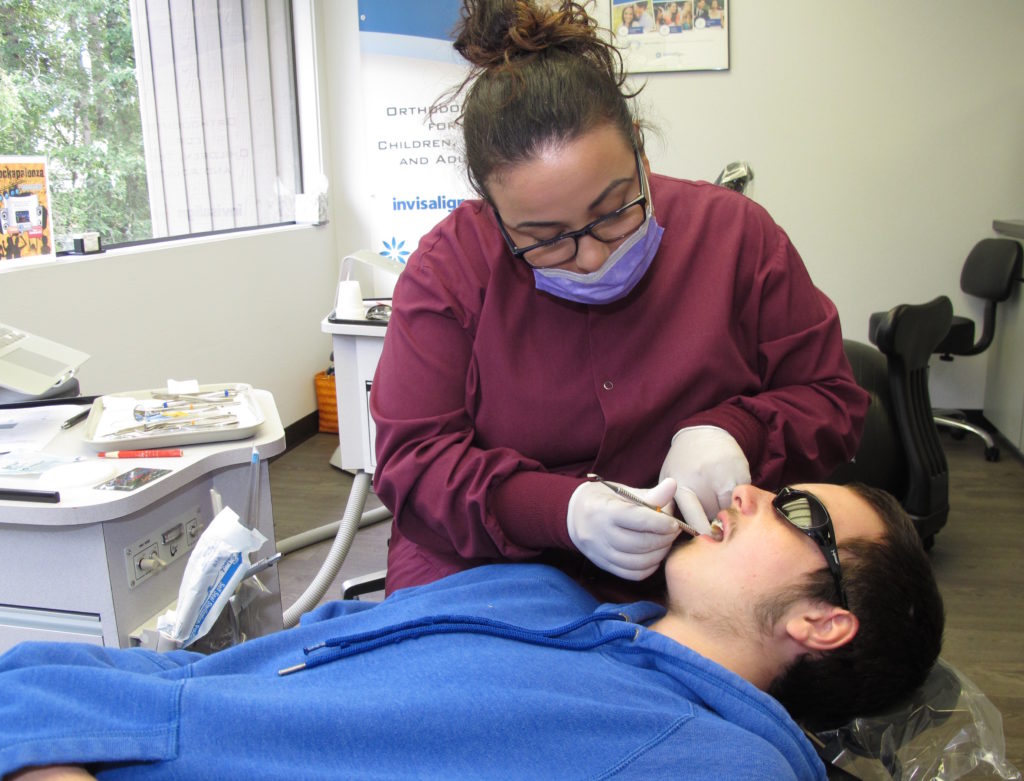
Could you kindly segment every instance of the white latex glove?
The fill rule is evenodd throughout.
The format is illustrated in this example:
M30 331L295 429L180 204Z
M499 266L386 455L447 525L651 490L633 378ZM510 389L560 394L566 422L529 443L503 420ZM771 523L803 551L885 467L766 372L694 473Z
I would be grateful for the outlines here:
M641 580L654 573L667 554L680 529L675 517L628 501L600 482L584 482L573 492L568 506L567 523L569 536L579 551L598 567L619 577L635 581ZM628 488L641 499L659 507L669 505L676 489L675 481L667 478L652 489Z
M750 483L749 463L736 440L726 430L713 426L695 426L680 430L674 437L660 473L660 480L671 476L677 483L675 501L685 522L701 533L710 532L710 521L722 509L730 505L735 486Z

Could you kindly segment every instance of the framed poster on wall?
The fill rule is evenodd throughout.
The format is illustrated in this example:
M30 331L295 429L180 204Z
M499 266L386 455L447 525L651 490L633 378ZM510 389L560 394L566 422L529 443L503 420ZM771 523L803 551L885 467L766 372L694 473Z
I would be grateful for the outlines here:
M622 54L626 71L632 73L648 73L678 71L729 70L728 0L612 0L610 7L610 28L615 42Z

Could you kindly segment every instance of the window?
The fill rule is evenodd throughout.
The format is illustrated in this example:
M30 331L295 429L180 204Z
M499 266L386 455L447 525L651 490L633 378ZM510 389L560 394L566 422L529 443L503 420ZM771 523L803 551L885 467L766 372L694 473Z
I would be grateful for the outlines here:
M0 154L43 155L49 160L52 223L56 238L87 230L99 231L105 245L293 221L295 193L301 189L291 16L289 0L0 0Z

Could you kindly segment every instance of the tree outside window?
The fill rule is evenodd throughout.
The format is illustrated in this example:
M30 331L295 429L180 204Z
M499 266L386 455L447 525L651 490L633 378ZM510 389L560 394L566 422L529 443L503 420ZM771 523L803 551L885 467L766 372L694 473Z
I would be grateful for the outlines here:
M183 0L0 0L0 155L44 156L49 160L51 219L57 241L76 232L98 231L105 246L151 239L290 222L294 217L294 194L301 191L290 0L224 0L194 3Z
M98 231L107 245L150 238L152 234L130 12L125 0L0 0L0 155L44 155L49 161L51 212L56 236L83 231Z

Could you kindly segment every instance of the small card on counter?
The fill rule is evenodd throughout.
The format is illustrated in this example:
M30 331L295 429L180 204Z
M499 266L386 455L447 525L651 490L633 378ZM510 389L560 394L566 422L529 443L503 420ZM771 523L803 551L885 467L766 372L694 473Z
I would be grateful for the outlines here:
M96 486L97 489L106 490L133 491L151 481L170 473L173 470L143 467L139 467L127 471L107 481Z

